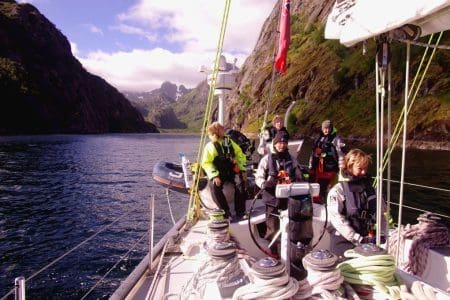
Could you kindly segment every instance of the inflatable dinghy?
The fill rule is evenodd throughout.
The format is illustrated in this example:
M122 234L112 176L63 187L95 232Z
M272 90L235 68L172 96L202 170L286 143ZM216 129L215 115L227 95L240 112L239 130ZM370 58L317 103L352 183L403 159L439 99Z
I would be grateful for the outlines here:
M186 186L182 165L164 161L158 161L154 166L152 175L154 180L163 186L169 189L185 194L189 194L189 190ZM207 182L207 178L200 178L199 185L199 190L202 190L206 186Z

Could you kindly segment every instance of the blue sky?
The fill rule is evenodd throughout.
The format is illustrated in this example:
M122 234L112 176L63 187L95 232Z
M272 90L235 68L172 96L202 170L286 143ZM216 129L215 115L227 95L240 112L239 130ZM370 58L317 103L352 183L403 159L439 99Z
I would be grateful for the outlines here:
M159 87L166 80L191 88L196 86L206 76L198 72L200 65L210 66L214 57L219 35L219 28L225 4L225 0L26 0L21 0L35 5L68 39L71 44L73 53L87 70L104 78L121 91L149 91ZM238 59L237 65L241 65L253 49L263 23L269 15L277 1L273 0L232 0L224 48L224 53L228 60Z

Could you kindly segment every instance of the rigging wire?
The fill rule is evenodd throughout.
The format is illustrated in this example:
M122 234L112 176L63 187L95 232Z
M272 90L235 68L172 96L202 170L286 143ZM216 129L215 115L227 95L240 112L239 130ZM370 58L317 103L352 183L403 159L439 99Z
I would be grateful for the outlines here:
M126 216L131 215L129 214L134 213L139 210L135 210L131 211L122 215L117 218L112 222L109 224L104 226L98 231L74 247L45 266L36 272L31 275L30 277L26 278L25 282L29 281L41 273L61 260L67 256L74 251L78 249L89 241L96 237L96 236L112 226L113 225ZM1 300L6 299L6 297L14 293L14 288L1 298Z
M86 294L84 294L82 298L79 300L82 300L86 298L108 275L112 272L112 270L116 268L120 262L122 262L129 254L132 251L141 243L147 234L147 232L145 232L132 246L125 254L121 256L117 262L97 281Z
M450 45L439 45L438 43L436 44L432 44L415 41L410 41L402 39L397 39L397 41L404 43L408 42L414 45L419 46L433 48L441 49L450 50Z
M192 188L189 201L187 218L188 224L192 224L198 217L200 213L199 211L200 207L200 201L198 193L198 188L200 176L200 163L203 156L204 146L206 143L206 136L207 126L209 125L212 108L212 103L214 99L214 92L216 84L219 66L219 62L223 47L224 40L228 19L231 0L226 0L225 7L220 31L220 35L214 63L214 68L212 74L208 96L207 104L205 110L205 116L203 122L199 147L197 158L197 162L195 165L195 181Z
M433 190L446 192L450 192L450 189L438 188L430 186L422 185L413 183L409 183L405 182L403 184L407 185L414 186L422 188L424 188ZM396 180L392 180L384 179L382 180L396 183L400 183L400 181Z
M416 88L414 94L406 112L408 115L417 97L418 92L421 85L428 70L435 53L436 48L434 48L428 59L425 69L421 76L417 87L415 87L416 82L419 77L420 72L426 56L428 51L428 47L424 53L417 72L410 89L408 93L408 98L411 97L412 91ZM385 169L388 161L386 158L391 155L394 149L400 135L401 125L401 120L405 111L403 107L394 130L393 137L391 141L390 145L383 159L384 163L383 164L383 170ZM436 44L440 44L439 43L443 34L443 32L440 32ZM431 44L432 39L433 35L430 36L429 44Z
M402 206L407 208L413 210L421 212L429 212L429 211L417 208L410 206L405 205L403 204ZM450 219L450 215L447 215L433 212L433 214L449 219ZM393 204L399 206L400 204L395 202L391 202L391 204Z
M407 119L408 113L403 114L403 129L402 152L400 182L401 180L399 196L398 221L398 226L401 226L402 222L403 207L404 193L404 184L403 186L405 170L406 154L406 148L407 126ZM405 80L405 86L404 107L405 111L408 107L408 105L409 81L410 53L410 48L411 48L409 43L407 43L406 50ZM398 245L396 251L395 258L398 266L399 261L399 257L400 245ZM397 240L400 240L400 231L399 229ZM381 231L377 230L377 234ZM376 224L381 224L380 222ZM377 237L378 240L378 234Z

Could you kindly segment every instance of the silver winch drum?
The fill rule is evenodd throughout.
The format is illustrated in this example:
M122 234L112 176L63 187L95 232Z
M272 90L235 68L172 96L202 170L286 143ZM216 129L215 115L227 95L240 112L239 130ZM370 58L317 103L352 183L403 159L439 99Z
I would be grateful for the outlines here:
M252 265L253 273L260 278L265 279L270 279L276 277L280 275L286 271L285 264L280 261L271 257L266 257L260 259Z
M207 252L210 257L218 259L228 259L236 255L236 246L234 242L225 241L221 241L219 242L215 242L210 245L205 244L206 248L207 248Z
M326 271L334 269L337 263L338 257L334 254L328 250L318 249L320 250L314 250L309 253L303 258L303 262L304 266L310 268L314 270L322 271Z
M378 255L382 255L387 253L386 251L375 244L371 243L366 243L368 244L361 244L354 248L354 251L359 254L363 256L369 256Z

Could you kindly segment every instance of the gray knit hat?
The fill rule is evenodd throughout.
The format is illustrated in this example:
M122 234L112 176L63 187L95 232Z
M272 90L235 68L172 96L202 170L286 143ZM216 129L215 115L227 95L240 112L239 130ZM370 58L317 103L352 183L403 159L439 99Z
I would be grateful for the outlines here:
M332 122L330 120L326 120L322 122L322 129L327 128L328 128L332 129L333 125L332 127Z

